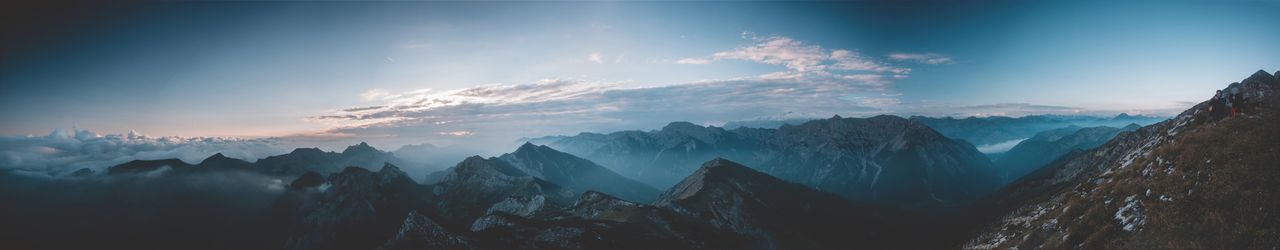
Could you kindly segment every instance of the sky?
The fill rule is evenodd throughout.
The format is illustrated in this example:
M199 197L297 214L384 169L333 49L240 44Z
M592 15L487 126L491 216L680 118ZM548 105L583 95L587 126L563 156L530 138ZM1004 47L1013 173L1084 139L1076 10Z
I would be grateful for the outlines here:
M1175 113L1209 97L1217 89L1261 69L1273 72L1280 69L1280 1L1171 1L871 2L715 2L407 2L369 3L149 2L7 9L0 63L0 136L45 135L54 128L75 126L105 133L198 137L289 138L294 145L342 145L361 140L386 148L418 143L480 147L515 142L518 138L634 129L651 130L676 120L712 125L738 120L808 117L894 115L969 116L1052 114L1114 115L1120 112L1161 115Z

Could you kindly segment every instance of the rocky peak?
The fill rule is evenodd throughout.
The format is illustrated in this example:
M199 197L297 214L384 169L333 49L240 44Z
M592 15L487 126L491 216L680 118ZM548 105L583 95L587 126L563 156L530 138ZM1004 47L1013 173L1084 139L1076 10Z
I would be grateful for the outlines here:
M747 179L758 179L762 178L769 179L774 178L732 161L718 157L701 165L701 167L691 175L678 183L668 191L661 194L655 204L659 206L670 206L679 200L685 199L696 195L703 191L703 188L713 182L725 182L726 184L741 181L751 181ZM729 184L729 186L738 186L740 185Z
M315 187L319 186L325 182L324 177L318 173L313 171L308 171L293 181L289 186L292 189L299 189Z
M1263 70L1258 70L1250 76L1241 82L1246 84L1252 82L1256 82L1273 86L1277 85L1277 80L1276 76L1274 76Z
M249 162L238 159L227 157L221 153L217 153L209 157L200 162L198 165L203 168L240 168L245 169L251 167Z
M411 210L405 219L400 228L394 236L380 247L380 249L469 249L473 248L466 238L462 235L451 232L436 222L426 215L415 210Z
M380 183L384 184L399 183L401 184L406 183L416 183L406 173L396 166L392 164L388 163L384 163L384 166L378 171L380 178Z
M376 153L380 153L382 152L374 148L365 142L362 142L356 145L349 146L341 153L344 155L361 154Z
M549 147L544 146L536 145L530 142L526 142L520 146L517 150L512 153L518 155L523 155L536 153L542 151L550 149Z
M296 149L290 152L289 154L301 156L308 156L323 155L325 151L323 151L318 148L296 148Z

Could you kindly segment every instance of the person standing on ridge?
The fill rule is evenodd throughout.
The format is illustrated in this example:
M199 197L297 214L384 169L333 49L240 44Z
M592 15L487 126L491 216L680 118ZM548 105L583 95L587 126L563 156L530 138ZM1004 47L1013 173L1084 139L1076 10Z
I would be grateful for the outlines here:
M1211 99L1209 108L1210 114L1211 119L1215 121L1222 118L1226 114L1225 106L1225 102L1223 96L1223 91L1217 90L1215 94Z

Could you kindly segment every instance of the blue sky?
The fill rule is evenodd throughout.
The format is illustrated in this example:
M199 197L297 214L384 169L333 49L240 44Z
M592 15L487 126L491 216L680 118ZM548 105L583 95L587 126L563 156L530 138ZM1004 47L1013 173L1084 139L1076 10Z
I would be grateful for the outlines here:
M48 27L15 25L0 54L0 135L44 134L54 127L80 126L114 134L135 130L150 134L190 136L285 136L339 140L367 140L389 145L424 142L510 141L520 137L627 129L651 129L679 119L705 124L767 117L894 114L905 115L1020 115L1048 113L1114 114L1118 112L1171 113L1207 98L1214 90L1260 69L1280 70L1280 3L1247 1L1207 2L1146 1L1122 3L1036 1L988 3L774 2L549 2L311 3L155 3L106 6Z

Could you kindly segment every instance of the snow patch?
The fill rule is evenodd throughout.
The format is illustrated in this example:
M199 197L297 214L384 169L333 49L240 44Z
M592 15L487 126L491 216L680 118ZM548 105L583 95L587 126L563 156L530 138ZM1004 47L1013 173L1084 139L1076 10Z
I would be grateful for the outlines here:
M1125 198L1125 204L1114 214L1114 218L1121 224L1123 229L1130 232L1141 229L1141 228L1145 223L1145 215L1143 209L1143 205L1140 200L1136 199L1136 194Z

